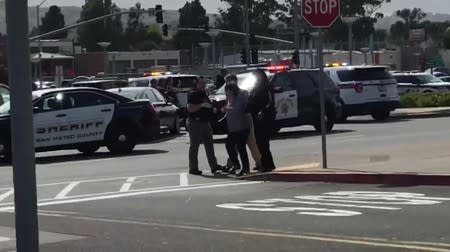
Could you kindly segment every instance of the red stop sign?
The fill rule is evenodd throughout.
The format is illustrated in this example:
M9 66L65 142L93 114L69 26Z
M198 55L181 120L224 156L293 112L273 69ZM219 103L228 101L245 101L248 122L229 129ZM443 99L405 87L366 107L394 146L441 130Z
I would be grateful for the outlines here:
M303 18L314 28L327 28L331 26L340 16L340 0L302 0L302 6L301 10Z

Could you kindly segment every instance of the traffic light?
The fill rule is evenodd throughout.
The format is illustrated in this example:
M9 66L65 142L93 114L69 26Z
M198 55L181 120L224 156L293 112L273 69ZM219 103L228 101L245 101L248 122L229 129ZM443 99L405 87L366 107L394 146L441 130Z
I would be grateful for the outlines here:
M251 54L252 64L256 64L260 63L258 61L258 49L256 48L252 48L251 50Z
M292 55L292 62L297 66L299 66L300 62L300 58L299 51L297 50L295 50Z
M166 36L167 38L168 34L168 25L167 24L163 24L162 27L162 32L163 36Z
M240 53L241 55L240 60L241 58L241 63L243 64L247 64L247 53L245 49L242 49Z
M155 10L156 22L159 23L163 23L163 14L162 5L157 5L155 6Z

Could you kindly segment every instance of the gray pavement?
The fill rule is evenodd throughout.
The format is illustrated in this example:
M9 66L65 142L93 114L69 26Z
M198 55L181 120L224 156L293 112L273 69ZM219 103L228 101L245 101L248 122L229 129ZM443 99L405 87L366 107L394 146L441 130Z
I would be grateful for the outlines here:
M200 152L200 163L207 176L197 177L186 175L188 139L185 134L156 143L139 146L133 154L128 156L110 156L105 149L91 157L85 157L72 150L38 154L37 175L42 251L450 251L450 231L446 221L450 216L450 195L445 187L396 187L310 183L268 183L239 181L227 176L208 177L206 157ZM357 117L344 124L337 125L334 133L328 136L330 166L337 168L373 171L449 173L450 118L407 119L393 119L384 123L373 122L369 117ZM276 162L280 168L320 163L320 138L309 126L283 130L271 143ZM12 171L10 166L0 165L0 251L14 251ZM216 150L219 161L225 161L224 136L216 136ZM354 192L366 192L363 196Z

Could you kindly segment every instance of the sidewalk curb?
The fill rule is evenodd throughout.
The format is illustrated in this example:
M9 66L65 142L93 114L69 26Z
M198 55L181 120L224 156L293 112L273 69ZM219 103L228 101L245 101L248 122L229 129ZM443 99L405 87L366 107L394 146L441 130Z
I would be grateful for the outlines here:
M400 113L396 114L396 113L391 114L391 117L394 118L399 119L418 118L418 119L423 118L432 118L445 117L450 116L450 110L440 110L442 111L430 112L418 112L404 113Z
M287 182L320 182L339 183L362 184L381 184L395 186L417 186L421 185L440 186L450 186L450 175L445 174L428 174L406 173L375 173L353 172L271 172L273 173L268 173L252 175L241 178L245 180L258 181Z

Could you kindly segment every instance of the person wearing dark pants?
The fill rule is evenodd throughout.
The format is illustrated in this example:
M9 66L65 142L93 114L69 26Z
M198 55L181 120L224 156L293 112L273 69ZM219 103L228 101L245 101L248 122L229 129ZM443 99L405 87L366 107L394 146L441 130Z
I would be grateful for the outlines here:
M253 119L255 132L256 141L261 155L261 172L269 172L275 169L276 167L274 163L272 154L270 150L270 141L275 125L276 110L274 105L272 91L271 93L270 83L264 71L260 70L257 70L253 72L257 80L257 84L250 94L247 108L249 113L251 113Z
M236 148L238 152L241 160L242 166L239 176L240 176L250 173L249 161L246 146L250 128L249 115L246 110L247 106L248 98L247 92L240 90L238 86L227 84L225 87L225 91L227 98L227 104L225 108L228 130L229 131L226 143L226 147L228 155L233 164L238 165L239 161L237 157ZM233 167L232 171L234 172L237 167Z
M198 166L198 153L200 144L203 143L211 171L214 174L217 170L221 170L223 167L218 164L215 155L213 139L213 133L212 128L209 122L212 116L212 104L206 92L206 83L204 79L200 78L195 88L188 96L188 103L187 108L188 114L187 127L190 139L189 156L189 173L195 175L201 175L202 173Z

